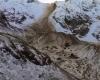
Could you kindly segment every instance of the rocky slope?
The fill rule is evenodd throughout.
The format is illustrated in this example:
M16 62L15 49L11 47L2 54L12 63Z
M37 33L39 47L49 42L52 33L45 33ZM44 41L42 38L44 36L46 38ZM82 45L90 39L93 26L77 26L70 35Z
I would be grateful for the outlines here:
M41 15L42 16L45 11L47 4L44 4L32 2L28 1L28 4L25 0L21 2L22 1L14 0L9 0L3 1L5 0L0 0L0 20L0 80L36 80L64 80L68 78L61 72L59 68L58 68L53 65L51 65L52 61L48 55L44 53L41 52L33 46L30 46L24 39L24 30L26 27L26 26L35 22L37 22L38 18L39 20ZM33 9L30 9L31 8Z
M0 32L0 79L3 80L56 80L99 80L100 78L100 54L99 45L95 45L95 44L99 43L99 18L100 14L99 13L100 7L99 0L70 0L66 0L66 2L57 2L53 4L45 4L37 3L37 1L28 0L19 1L21 0L0 0Z
M73 0L69 0L65 2L59 2L55 4L57 4L57 8L55 10L52 14L50 18L51 21L55 27L55 30L58 32L62 32L67 34L71 34L77 37L79 40L88 42L97 43L98 45L99 41L99 34L100 30L99 32L100 28L99 29L100 24L99 26L100 20L99 18L100 14L100 1L98 0L77 0L79 1Z

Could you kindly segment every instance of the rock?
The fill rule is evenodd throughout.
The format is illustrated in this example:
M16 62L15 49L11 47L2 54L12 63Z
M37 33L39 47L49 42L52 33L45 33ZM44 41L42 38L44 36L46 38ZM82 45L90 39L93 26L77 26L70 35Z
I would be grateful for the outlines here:
M65 2L57 2L56 4L57 6L53 13L51 14L50 18L49 18L54 27L57 32L62 32L66 34L70 34L76 36L80 41L84 41L96 44L99 43L99 38L98 40L99 35L98 37L100 30L99 31L98 26L100 26L98 23L100 22L98 15L99 17L99 11L100 7L99 7L100 5L98 1L90 0L89 1L83 0L79 1L79 0L77 1L73 0L69 0Z

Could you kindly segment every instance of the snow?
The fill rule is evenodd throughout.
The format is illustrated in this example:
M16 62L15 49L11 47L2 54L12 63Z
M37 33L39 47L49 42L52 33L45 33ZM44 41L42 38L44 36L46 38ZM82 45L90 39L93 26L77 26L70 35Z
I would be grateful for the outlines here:
M30 62L29 61L25 62L22 60L15 59L14 57L10 55L10 53L5 50L4 51L5 44L8 46L9 42L6 39L6 38L2 38L0 35L1 40L0 38L0 80L36 80L47 80L53 77L53 79L57 77L60 80L67 80L64 76L60 71L60 70L52 65L44 66L38 66ZM62 27L60 24L60 23L64 24L64 19L66 16L70 16L70 18L72 18L77 15L77 13L85 14L89 16L91 20L92 24L90 25L89 26L89 31L85 36L79 37L77 34L76 36L79 40L88 42L99 43L100 41L100 39L98 39L97 40L95 36L99 35L99 38L100 38L100 0L94 0L95 2L95 4L93 4L93 0L68 0L70 1L62 2L57 2L57 8L51 15L49 19L52 23L55 28L56 31L58 32L62 32L66 34L73 34L70 30L70 29ZM44 13L47 7L47 4L43 4L34 2L30 3L27 3L27 0L0 0L0 10L4 12L11 25L21 28L24 28L25 26L29 26L33 23L39 20L42 16ZM16 47L20 50L23 51L23 47L22 46L18 44ZM24 19L21 23L20 21L23 15L25 20ZM5 43L4 44L1 39L5 39L6 40L3 40L7 42ZM54 16L57 20L56 20L52 17ZM82 10L84 9L87 9L87 11ZM66 10L67 8L68 10L68 11ZM89 57L91 56L89 55L88 55ZM95 60L97 59L92 59ZM44 1L46 0L42 0ZM3 51L2 49L3 47ZM91 53L90 51L89 53ZM99 56L96 58L98 58ZM96 64L98 64L97 62Z
M92 35L96 30L96 33L98 29L100 32L100 26L99 28L100 24L100 20L99 22L94 22L90 27L90 29L87 35L81 38L78 37L80 40L89 42L98 44L99 43L100 44L96 38L92 36L94 35Z
M27 27L25 26L29 26L33 23L38 21L40 18L41 17L42 17L44 13L47 8L48 4L42 4L45 3L52 3L56 1L57 7L53 13L51 15L49 19L52 23L55 28L56 31L59 32L63 32L67 34L73 34L70 30L70 29L62 27L59 23L64 24L65 24L64 22L64 18L68 16L70 16L70 18L69 19L74 17L78 14L84 14L89 16L91 20L92 24L89 27L89 31L86 35L81 37L81 39L77 34L76 36L79 40L89 42L97 42L95 43L100 42L91 34L95 33L96 33L96 34L100 32L100 29L98 28L100 20L98 17L100 17L100 0L76 0L78 1L74 0L69 0L65 2L65 0L37 0L41 3L36 2L28 3L27 0L0 0L0 10L4 12L6 16L9 21L10 24L16 27L24 29L23 28ZM57 22L53 19L53 15L57 20ZM59 2L60 1L62 2Z
M0 48L3 48L4 47L4 43L2 42L0 42Z
M10 55L9 54L11 53L6 53L5 51L5 53L0 50L0 80L47 80L51 78L56 78L62 80L66 80L63 78L64 76L60 71L59 69L54 67L55 66L48 65L50 66L38 66L28 61L26 64L24 61L18 60L13 57Z
M22 46L18 44L17 46L16 44L16 48L20 51L23 51L24 50Z
M53 3L57 1L66 1L64 0L38 0L39 2L44 3Z
M88 42L99 43L99 40L95 39L97 38L92 35L95 33L97 33L97 30L99 34L100 30L100 27L99 29L100 24L98 23L100 23L100 19L97 18L100 17L100 0L76 0L78 1L74 0L69 0L65 2L57 2L56 5L57 3L57 7L56 9L52 14L50 17L51 20L54 26L56 31L59 32L63 32L67 34L74 34L69 30L67 29L69 28L63 28L59 23L65 24L64 23L64 18L70 16L69 20L70 19L74 17L78 15L76 14L81 14L88 15L91 20L91 23L93 24L89 25L89 32L84 36L80 37L79 38L77 34L76 36L79 40ZM58 23L56 21L52 21L53 17L54 15L56 19L59 20ZM59 25L54 25L57 24ZM74 25L73 27L75 27Z
M35 64L29 61L30 60L24 61L24 60L20 58L20 59L17 58L12 54L19 55L22 53L22 55L26 54L21 52L20 54L20 51L17 50L19 50L23 51L23 47L22 45L24 44L17 42L15 39L13 45L14 43L15 47L11 45L13 41L13 38L12 40L10 36L9 39L7 35L6 37L4 36L0 36L0 80L47 80L52 79L50 80L54 79L61 80L65 80L66 78L65 76L58 68L51 64L42 66L38 65ZM35 53L34 49L33 48L32 51L34 51L34 55ZM12 41L9 40L11 39ZM39 56L40 58L40 55Z
M9 0L5 2L4 0L0 0L0 10L5 12L5 13L9 20L10 24L12 24L12 25L17 27L22 28L26 26L28 26L34 22L38 21L38 20L44 13L46 9L47 5L45 4L33 2L31 3L27 3L27 0ZM17 23L20 22L21 19L25 19L23 21L22 23ZM24 15L24 18L23 17Z

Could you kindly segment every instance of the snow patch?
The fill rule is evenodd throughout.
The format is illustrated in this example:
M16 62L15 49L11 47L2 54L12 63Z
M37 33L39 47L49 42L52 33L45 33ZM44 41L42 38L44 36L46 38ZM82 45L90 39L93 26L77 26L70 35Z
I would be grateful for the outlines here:
M53 17L55 17L57 21L58 20L58 22L55 21L55 23L54 23L54 21L52 21L53 25L55 26L55 29L58 32L60 31L60 32L64 32L65 33L65 31L67 31L66 34L73 34L70 29L67 28L65 28L67 26L68 27L68 25L65 25L65 21L64 20L66 16L67 18L70 20L70 19L73 19L75 16L77 16L78 14L87 15L91 19L90 21L91 21L91 24L88 27L89 28L89 32L85 36L82 36L82 37L78 37L78 35L76 35L77 38L82 41L86 41L86 42L93 42L93 43L96 43L100 41L96 37L100 37L99 33L100 33L100 28L98 28L100 26L99 22L100 23L100 0L78 0L76 1L76 0L69 0L65 2L58 2L56 3L57 4L57 7L56 10L54 11L51 16L52 18L51 19L53 19ZM96 34L96 37L95 36L93 36L94 33L98 33L98 34ZM65 27L61 25L62 24L65 25ZM58 25L55 25L55 24L58 24ZM58 27L60 26L61 28ZM75 27L75 26L72 26ZM63 28L61 29L61 28ZM69 17L69 18L68 18ZM59 25L59 26L58 25ZM70 26L69 26L70 27ZM84 26L83 26L84 27Z
M57 1L66 1L64 0L38 0L39 2L44 3L53 3Z
M0 0L0 4L1 2L0 6L0 10L4 12L9 21L11 25L21 28L26 27L24 26L28 26L34 22L38 21L39 18L42 17L42 16L44 13L46 9L47 5L45 4L38 3L34 2L30 3L27 3L27 0L7 0L9 1Z

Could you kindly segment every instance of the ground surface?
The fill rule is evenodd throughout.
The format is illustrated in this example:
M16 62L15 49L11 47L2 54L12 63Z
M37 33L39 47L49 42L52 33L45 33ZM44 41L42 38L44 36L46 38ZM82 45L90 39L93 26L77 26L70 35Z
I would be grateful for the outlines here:
M26 0L21 1L19 0L0 0L0 10L4 13L0 13L0 79L3 80L56 80L100 80L100 50L98 46L90 43L91 42L95 43L99 43L99 26L100 18L99 20L100 12L100 4L99 0L95 0L93 3L94 0L78 0L76 3L76 0L69 0L65 2L58 2L55 4L43 4L35 2L31 2ZM81 42L84 41L86 42Z

